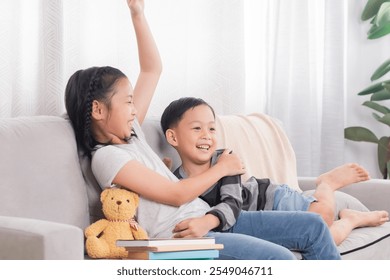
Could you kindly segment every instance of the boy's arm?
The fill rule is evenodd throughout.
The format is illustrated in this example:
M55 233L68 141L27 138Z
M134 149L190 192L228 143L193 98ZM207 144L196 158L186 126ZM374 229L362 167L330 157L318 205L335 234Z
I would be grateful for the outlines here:
M144 120L147 112L156 88L162 71L162 63L158 49L151 32L144 13L144 0L126 0L130 9L133 24L137 41L140 69L140 73L134 87L134 103L137 110L137 118L141 125Z
M207 191L207 193L201 196L203 200L207 202L212 207L211 210L206 213L215 216L220 222L210 229L217 231L227 230L235 224L243 205L241 181L241 175L236 175L234 176L226 176L220 179L213 189ZM216 152L213 156L211 161L214 166L217 163L220 156L224 150L221 149L216 151ZM180 180L183 179L178 168L174 173Z
M207 214L201 217L185 219L176 225L173 231L174 235L174 238L197 237L202 237L206 235L212 229L217 227L219 223L219 219L213 215Z
M220 202L211 208L203 217L187 219L181 222L174 228L175 238L180 237L201 237L211 230L218 231L225 231L232 227L235 223L241 211L243 202L242 197L241 175L236 175L234 176L229 176L223 177L220 181L220 187L219 191L220 195ZM207 194L203 197L207 201Z
M215 216L219 219L220 223L217 227L212 230L217 231L222 231L227 230L235 224L237 219L240 214L242 207L243 202L242 197L241 175L237 175L235 176L229 176L225 177L220 180L220 202L216 205L212 207L210 211L207 212L207 214L211 214Z

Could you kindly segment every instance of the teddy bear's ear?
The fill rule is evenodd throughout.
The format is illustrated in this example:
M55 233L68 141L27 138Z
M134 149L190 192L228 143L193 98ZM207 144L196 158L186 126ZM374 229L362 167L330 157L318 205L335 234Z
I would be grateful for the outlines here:
M100 196L100 201L103 202L104 202L105 198L110 194L108 193L112 190L109 188L105 188L107 189L104 189Z

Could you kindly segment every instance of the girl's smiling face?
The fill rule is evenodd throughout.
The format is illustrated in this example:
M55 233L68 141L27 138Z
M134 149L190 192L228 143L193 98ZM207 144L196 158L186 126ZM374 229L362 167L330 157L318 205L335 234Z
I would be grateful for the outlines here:
M102 143L108 143L117 144L126 143L126 140L131 137L132 130L137 111L133 102L133 89L130 82L127 78L121 78L116 82L109 105L109 106L101 102L94 100L92 109L93 119L93 131L96 140Z

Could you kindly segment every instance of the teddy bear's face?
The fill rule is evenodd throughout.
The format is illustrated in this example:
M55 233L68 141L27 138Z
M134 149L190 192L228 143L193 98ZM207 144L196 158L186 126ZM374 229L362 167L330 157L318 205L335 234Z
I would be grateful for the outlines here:
M107 189L102 192L101 197L102 206L103 212L106 218L110 220L125 220L133 218L137 209L139 201L138 195L128 190L115 188L110 188L112 189Z

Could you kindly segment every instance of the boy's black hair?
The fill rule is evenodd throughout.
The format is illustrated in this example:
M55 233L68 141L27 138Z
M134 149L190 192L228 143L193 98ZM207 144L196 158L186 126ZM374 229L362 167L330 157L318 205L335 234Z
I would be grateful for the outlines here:
M112 97L115 84L120 78L126 78L126 74L115 68L106 66L104 67L93 67L75 72L69 79L65 91L65 103L67 114L70 120L74 130L78 147L90 158L92 152L98 143L93 137L91 130L91 124L92 104L94 100L102 102L110 109L110 102Z
M166 108L163 113L161 117L161 121L160 122L162 130L164 134L168 129L173 127L177 125L182 118L185 112L198 106L203 105L207 105L211 110L215 118L215 113L212 107L206 102L200 98L188 97L184 97L171 102Z

